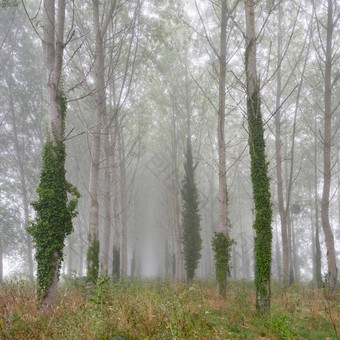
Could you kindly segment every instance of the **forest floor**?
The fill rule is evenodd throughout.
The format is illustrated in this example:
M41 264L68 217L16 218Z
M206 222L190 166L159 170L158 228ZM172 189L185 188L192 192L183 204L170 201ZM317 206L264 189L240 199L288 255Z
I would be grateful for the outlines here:
M6 283L0 287L0 339L90 339L121 340L136 339L302 339L340 339L340 302L329 302L324 290L313 290L307 287L297 286L292 287L285 293L274 282L272 290L271 312L267 315L257 315L254 304L255 296L252 283L243 281L229 283L225 301L218 297L213 283L204 283L194 282L191 286L156 280L144 282L136 281L124 281L114 284L106 278L99 279L98 284L91 288L87 288L84 279L76 278L59 284L57 305L47 314L43 314L37 307L35 289L25 281L19 281L15 283Z

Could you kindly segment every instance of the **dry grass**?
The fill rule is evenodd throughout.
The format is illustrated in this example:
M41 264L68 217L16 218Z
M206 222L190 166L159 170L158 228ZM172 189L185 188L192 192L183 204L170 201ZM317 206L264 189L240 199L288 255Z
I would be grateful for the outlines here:
M116 340L139 339L321 339L336 339L336 332L340 326L340 305L329 301L325 297L323 291L315 291L308 288L295 287L285 294L278 287L273 289L271 315L258 315L254 307L254 291L251 283L245 282L231 283L228 288L228 296L225 301L216 296L215 288L196 283L192 286L156 281L131 283L127 281L113 284L105 278L93 288L87 291L84 284L72 281L60 286L58 292L58 303L49 314L43 314L37 307L34 288L26 282L5 284L0 289L0 339L112 339Z

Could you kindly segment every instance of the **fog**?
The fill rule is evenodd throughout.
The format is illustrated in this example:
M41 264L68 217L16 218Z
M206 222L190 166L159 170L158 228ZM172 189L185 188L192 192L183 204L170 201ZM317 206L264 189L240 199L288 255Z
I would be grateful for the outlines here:
M215 266L212 239L219 226L219 186L217 117L219 94L220 6L211 2L159 1L119 1L119 11L110 18L103 44L104 89L96 87L96 36L91 2L76 1L67 5L65 30L67 38L62 69L62 85L67 101L65 137L67 180L78 188L81 195L73 222L73 232L66 237L60 277L87 276L87 251L92 228L96 228L99 236L99 274L113 276L114 246L120 250L120 276L131 278L158 278L185 281L186 275L183 247L183 189L186 172L188 139L192 146L195 182L198 194L199 233L202 240L199 262L194 276L200 280L215 280ZM325 44L327 11L322 5L315 9L308 0L298 4L282 3L283 12L280 33L278 27L278 8L267 1L256 9L258 75L261 83L261 103L272 204L272 278L282 281L283 269L283 227L288 230L290 282L317 282L316 263L320 262L322 278L328 273L326 244L321 216L324 181ZM0 282L36 276L37 264L34 258L36 251L26 228L37 214L30 203L38 199L37 188L39 184L43 149L49 125L49 107L42 42L38 34L43 32L42 12L34 1L25 1L28 18L21 3L3 0L0 10L0 186L0 257L1 263ZM234 241L231 251L231 280L254 280L254 224L255 215L248 143L249 138L246 111L245 43L242 31L244 24L244 10L242 2L229 18L227 25L227 45L225 118L226 174L228 201L228 233ZM335 244L336 262L340 266L340 84L339 80L340 26L335 24L333 34L331 80L331 172L329 202L329 218ZM281 220L278 182L282 184L283 209L287 214L287 226L281 227ZM97 187L95 194L91 191L96 152L99 154ZM104 92L105 110L97 116L99 90ZM109 2L103 2L100 7L100 20L109 9ZM97 227L90 220L95 205L98 210ZM95 152L93 147L96 136L100 136L99 148ZM276 171L279 163L282 170L281 181ZM335 15L339 15L339 4L334 2Z

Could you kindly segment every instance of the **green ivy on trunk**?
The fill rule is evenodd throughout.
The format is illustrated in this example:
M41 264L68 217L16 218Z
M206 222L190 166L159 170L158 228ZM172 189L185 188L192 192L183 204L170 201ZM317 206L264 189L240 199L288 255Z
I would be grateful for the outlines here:
M65 238L73 231L72 218L77 215L76 207L80 196L78 189L66 181L65 174L66 176L65 164L66 152L63 140L58 140L53 146L50 136L48 136L43 150L41 177L40 178L40 183L37 190L38 200L31 203L36 212L36 217L34 221L31 221L27 231L32 235L36 250L35 256L38 265L37 269L38 297L41 299L45 297L52 283L56 270L59 271L63 257L63 251ZM62 130L64 130L64 121L66 113L66 99L63 94L59 94L56 99L62 119ZM69 200L68 193L75 198Z

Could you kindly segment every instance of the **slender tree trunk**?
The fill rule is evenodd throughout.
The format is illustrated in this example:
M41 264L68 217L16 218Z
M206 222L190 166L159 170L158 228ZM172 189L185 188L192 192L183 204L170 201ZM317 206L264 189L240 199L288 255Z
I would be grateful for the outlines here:
M119 186L118 171L119 164L118 159L118 143L117 139L119 134L119 128L118 115L119 114L115 113L114 120L114 139L112 155L112 189L114 197L113 198L114 227L113 253L113 278L117 280L120 276L121 266L121 259L120 252L121 254L120 239L120 225L121 227L120 218L120 213L119 194L120 190Z
M340 239L340 148L338 144L337 156L338 170L337 168L338 176L338 186L337 184L338 190L338 224L339 228L338 233Z
M173 278L177 280L182 280L184 275L184 264L181 241L180 209L179 194L179 186L180 188L179 180L178 157L178 140L176 120L176 111L175 100L172 95L172 100L171 133L171 186L170 191L172 206L171 205L172 222L171 220L173 240L172 239L174 259L172 259L176 261L173 263L174 269L174 273Z
M3 252L2 243L1 232L0 234L0 285L3 284Z
M281 226L282 248L282 261L283 285L285 289L288 287L289 269L289 250L287 226L287 216L284 204L283 186L282 165L282 156L281 149L282 151L281 132L281 105L282 85L281 74L282 52L282 26L281 19L283 14L280 3L278 6L278 36L277 40L278 60L277 73L276 77L277 82L276 87L276 103L275 126L275 135L276 157L276 168L277 184L278 204L280 216Z
M20 180L20 186L22 199L22 203L24 211L24 227L27 228L29 221L29 204L27 196L27 189L25 172L22 157L22 152L20 149L18 135L17 127L14 108L14 102L12 92L13 85L12 84L12 80L8 80L9 94L11 114L12 118L14 142L18 165ZM33 249L31 235L24 229L25 240L26 238L27 252L27 262L30 276L33 280Z
M239 223L240 227L241 243L241 249L242 263L242 267L243 279L247 279L249 275L248 265L249 261L248 256L248 252L247 245L245 241L245 236L243 230L242 210L240 198L238 203L239 209Z
M102 268L104 273L108 273L109 269L110 246L111 236L111 182L111 172L112 168L111 159L112 159L111 154L110 130L110 126L107 117L105 117L104 122L105 126L104 133L104 149L105 157L104 184L104 206L105 210L104 225L103 251L102 262Z
M276 258L277 274L279 282L283 282L282 268L281 263L282 263L281 258L281 250L279 244L279 239L277 229L277 223L275 223L276 225Z
M313 191L312 185L310 185L310 201L311 205L315 205L314 210L310 215L311 219L311 224L312 228L311 229L312 233L311 237L312 245L312 250L313 270L313 287L318 289L321 288L321 269L320 244L318 235L319 231L318 212L317 199L313 198L312 190Z
M87 263L87 274L90 280L95 281L97 280L99 267L99 205L98 200L99 172L101 141L101 133L103 120L106 115L105 75L104 70L104 58L103 33L100 26L99 1L97 0L93 0L93 14L94 30L96 39L95 46L95 61L94 66L96 95L95 96L96 110L93 133L93 138L91 150L91 162L89 188L90 200L89 217L88 244Z
M227 14L227 4L226 0L222 0L221 23L220 59L219 88L219 99L218 122L217 128L218 132L218 166L219 188L218 196L219 220L218 231L226 236L227 234L227 201L226 194L227 190L226 181L226 158L225 135L224 131L225 129L225 107L226 85L226 36ZM225 291L221 291L220 294L225 297Z
M314 200L315 222L315 236L313 235L315 238L315 257L314 261L316 286L319 290L322 284L321 263L321 257L320 234L319 211L318 188L318 170L316 164L318 164L317 136L314 133L314 160L315 164L314 169ZM315 115L314 126L314 131L317 131L317 118Z
M125 145L122 132L122 127L120 127L118 137L117 135L118 140L118 144L119 148L118 148L120 179L120 195L121 217L121 228L122 226L121 233L121 242L122 240L121 247L121 275L125 278L128 274L128 225L127 221L128 217L127 191L126 166Z
M82 237L80 237L79 244L79 255L78 272L80 277L82 277L83 276L84 262L83 262L85 258L84 253L84 242L85 242Z
M324 233L327 250L328 272L328 281L331 298L334 298L337 292L337 276L336 257L333 232L330 224L329 215L330 194L331 180L331 150L332 134L331 130L332 110L332 81L331 77L332 69L332 52L333 26L333 7L332 0L328 0L328 11L327 28L325 70L325 84L324 103L325 107L324 122L323 151L324 162L323 171L323 190L321 212L322 225Z
M218 223L218 233L214 235L213 244L215 255L215 263L218 295L224 299L226 296L226 287L227 277L230 271L230 267L229 263L230 257L230 249L228 230L228 206L227 191L226 168L226 157L225 134L225 109L226 87L226 65L227 43L226 31L227 27L227 0L222 0L221 13L220 49L219 60L219 95L218 118L217 130L218 140L218 176L219 180L218 201L219 222Z
M296 282L299 283L300 281L300 269L298 253L297 249L296 232L294 223L291 220L292 238L292 266L294 269L294 277Z
M68 240L68 245L67 260L68 258L67 267L67 274L70 278L72 275L73 261L73 257L72 242L71 237L69 237Z
M93 8L93 18L95 38L95 51L94 74L95 87L96 91L95 96L96 110L93 133L93 139L91 149L91 160L90 177L89 190L90 198L89 221L88 237L89 245L87 256L87 275L92 281L96 281L98 276L99 264L99 205L98 201L99 181L99 172L101 145L101 136L102 126L107 115L106 98L105 69L105 55L104 38L106 34L109 23L112 17L115 6L116 0L111 1L110 6L105 16L105 20L100 25L100 6L98 0L92 0Z
M251 159L251 175L255 208L255 217L254 228L256 232L255 243L255 272L256 306L260 312L265 312L269 310L270 306L271 251L272 243L272 230L271 225L272 211L270 199L270 190L267 165L265 154L265 147L262 117L260 107L260 89L256 66L256 42L255 25L254 0L245 0L246 30L246 50L245 57L247 84L247 111L249 131L249 148Z
M294 252L292 241L293 237L292 236L292 226L290 217L290 213L288 211L287 218L288 235L289 253L289 274L288 285L290 286L294 283L295 279L295 276L293 264L293 250Z

